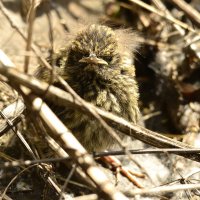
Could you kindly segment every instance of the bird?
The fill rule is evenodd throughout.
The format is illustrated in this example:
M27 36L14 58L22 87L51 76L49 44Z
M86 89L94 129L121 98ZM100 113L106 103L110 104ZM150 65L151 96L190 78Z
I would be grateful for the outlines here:
M135 125L140 119L140 112L138 104L139 93L138 86L135 76L135 67L133 63L134 58L134 54L138 46L138 35L133 31L129 29L114 29L105 25L99 24L91 24L82 26L71 34L68 40L59 51L47 59L54 67L55 73L63 78L80 97L103 110L110 112L129 121ZM52 109L62 121L72 132L82 145L90 152L102 151L111 148L116 144L114 139L103 128L96 120L80 111L73 108L60 106L51 104L50 106ZM40 65L35 74L38 79L48 82L50 79L52 84L58 87L62 87L56 78L51 79L51 71L44 66ZM116 132L122 140L125 139L125 135L119 132Z

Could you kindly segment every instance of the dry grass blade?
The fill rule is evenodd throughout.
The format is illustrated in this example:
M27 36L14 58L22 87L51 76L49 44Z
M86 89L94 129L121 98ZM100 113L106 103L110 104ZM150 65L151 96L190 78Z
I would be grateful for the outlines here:
M194 29L190 26L176 19L172 16L170 15L166 15L166 13L157 9L156 8L149 5L139 0L129 0L129 1L138 5L151 12L155 13L164 18L170 21L171 22L176 24L185 29L195 33L199 35L200 35L200 33Z
M36 8L37 7L36 4L37 3L36 0L32 0L29 13L28 22L28 34L27 39L26 50L28 53L31 49L32 40L33 32L33 28L35 16ZM24 67L24 72L27 73L28 73L28 69L30 60L30 58L27 54L27 56L25 56Z

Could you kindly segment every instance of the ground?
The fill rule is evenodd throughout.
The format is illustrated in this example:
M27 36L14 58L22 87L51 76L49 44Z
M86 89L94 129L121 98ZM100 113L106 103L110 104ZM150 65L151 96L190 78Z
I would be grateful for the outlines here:
M157 14L148 11L129 1L101 1L95 0L59 1L44 1L37 9L33 31L33 42L40 50L43 57L48 57L52 47L55 52L67 42L68 34L80 23L86 24L103 22L115 28L123 27L135 30L140 36L141 44L136 53L136 70L137 80L139 84L140 96L139 102L145 126L149 129L190 144L199 147L200 106L200 84L199 80L200 74L200 59L199 55L200 49L198 27L190 17L170 3L163 4L168 10L168 15L172 15L186 24L190 28L194 26L194 31L190 30L187 32L181 25L162 18ZM156 186L182 183L199 183L199 175L199 163L179 156L165 153L166 154L149 154L133 155L133 162L126 156L119 156L123 165L135 171L146 174L146 178L136 178L144 187L151 188ZM70 167L66 170L64 164L53 163L42 170L34 167L23 173L11 184L6 193L11 199L59 199L58 195L50 184L45 181L48 172L59 186L63 186L64 182L70 171ZM33 73L39 63L37 56L32 52L25 52L27 42L20 35L10 24L4 15L0 10L0 28L1 32L0 45L1 50L10 58L19 70L23 71L25 55L30 55L29 74ZM0 138L2 156L0 160L1 166L6 161L32 159L17 138L10 131ZM137 188L124 177L120 175L116 187L131 199L192 199L198 196L198 191L170 192L164 194L139 196L130 197L130 191ZM16 26L27 36L28 24L26 17L21 8L21 0L3 0L3 7ZM65 190L69 196L79 196L94 193L93 189L76 177L69 182ZM0 169L0 191L2 194L8 184L24 167L12 167ZM0 83L0 106L2 110L16 100L16 95L11 88ZM129 140L128 145L131 149L142 149L153 148L137 140ZM116 184L116 178L112 171L98 163L99 168L104 171L112 183ZM157 4L144 1L162 12L162 3ZM199 9L199 1L188 1L193 8ZM6 120L1 120L2 125Z

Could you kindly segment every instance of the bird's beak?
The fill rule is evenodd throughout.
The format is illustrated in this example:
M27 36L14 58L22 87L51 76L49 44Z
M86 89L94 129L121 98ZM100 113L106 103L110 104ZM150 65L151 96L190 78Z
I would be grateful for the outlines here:
M79 60L79 62L93 64L101 64L108 65L108 63L104 60L100 58L98 58L95 54L91 54L87 57L85 57Z

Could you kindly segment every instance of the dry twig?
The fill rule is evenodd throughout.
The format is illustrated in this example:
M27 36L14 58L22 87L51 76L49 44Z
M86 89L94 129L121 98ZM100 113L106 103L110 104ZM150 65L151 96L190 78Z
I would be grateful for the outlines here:
M15 84L21 84L31 89L34 93L38 95L42 95L45 93L47 99L52 102L56 102L57 105L68 106L74 107L75 109L79 109L88 114L91 115L90 110L94 110L107 122L114 128L132 137L154 146L162 148L184 148L189 149L193 148L192 146L173 140L162 135L139 126L131 124L127 121L108 112L106 112L82 100L89 109L86 110L79 101L76 100L71 94L53 86L50 86L46 83L40 81L32 77L25 74L19 72L15 69L7 68L0 66L0 72L9 79L15 81ZM200 154L196 153L186 154L181 153L180 155L193 160L200 162ZM48 91L46 90L48 87ZM180 153L175 153L178 154Z
M28 105L28 107L33 109L33 110L38 112L39 116L49 129L52 134L52 137L56 140L58 140L61 145L66 152L79 164L84 171L91 179L99 189L99 194L104 196L106 199L117 200L127 199L123 194L117 191L104 174L96 165L93 159L82 146L73 135L57 117L51 110L43 101L41 98L37 97L30 93L30 90L28 90L24 87L21 87L21 91L25 101ZM0 69L6 69L11 70L15 68L6 66L2 63L6 62L0 62ZM10 84L15 87L15 86L11 84L16 84L11 80ZM61 195L61 190L59 189L60 193Z

